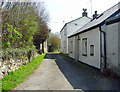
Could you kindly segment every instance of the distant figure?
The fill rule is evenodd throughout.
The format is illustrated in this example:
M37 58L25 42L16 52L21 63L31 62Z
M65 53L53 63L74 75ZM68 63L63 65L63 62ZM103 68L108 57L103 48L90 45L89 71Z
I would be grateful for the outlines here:
M83 16L87 17L87 12L86 11L88 10L83 8L82 18L83 17L85 17Z

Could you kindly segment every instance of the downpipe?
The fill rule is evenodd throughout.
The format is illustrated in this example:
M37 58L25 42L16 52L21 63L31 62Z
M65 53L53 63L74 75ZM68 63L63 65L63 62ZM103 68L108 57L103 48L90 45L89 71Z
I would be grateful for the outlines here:
M100 28L100 36L101 34L102 33L103 33L103 38L104 36L103 40L104 38L104 57L103 55L104 61L104 69L107 69L107 65L106 56L106 34L103 30L102 32L101 25L99 28ZM100 40L102 44L102 38L100 37ZM102 46L100 44L101 47L99 48L102 48ZM101 54L100 58L102 56Z

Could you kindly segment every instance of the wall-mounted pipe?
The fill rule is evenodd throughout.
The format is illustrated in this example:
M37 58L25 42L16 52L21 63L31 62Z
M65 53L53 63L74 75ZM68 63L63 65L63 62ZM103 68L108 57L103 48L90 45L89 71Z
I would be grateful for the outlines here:
M107 68L107 64L106 63L108 62L106 61L106 33L104 31L102 31L101 26L99 26L99 29L100 29L100 34L103 33L103 37L104 37L104 56L103 57L104 57L104 69L106 69ZM102 43L102 39L100 40L101 41L100 43ZM102 46L100 45L100 46ZM102 55L100 57L102 56ZM101 48L101 47L100 47Z

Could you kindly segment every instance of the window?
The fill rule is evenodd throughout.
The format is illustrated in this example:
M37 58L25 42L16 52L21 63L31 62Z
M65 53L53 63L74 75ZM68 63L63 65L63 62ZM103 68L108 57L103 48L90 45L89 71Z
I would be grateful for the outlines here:
M93 56L94 54L94 45L90 45L90 55Z
M83 38L85 39L82 39L82 54L83 56L87 56L87 38Z

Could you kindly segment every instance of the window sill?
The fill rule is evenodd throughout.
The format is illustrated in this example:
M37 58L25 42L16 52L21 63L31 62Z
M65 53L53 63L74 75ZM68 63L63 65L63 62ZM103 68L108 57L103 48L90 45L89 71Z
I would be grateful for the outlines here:
M87 54L82 54L83 56L87 56Z
M89 54L92 56L94 56L94 54Z

